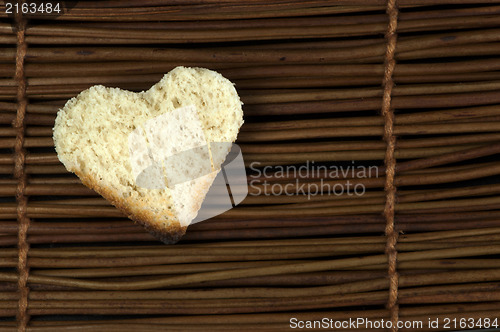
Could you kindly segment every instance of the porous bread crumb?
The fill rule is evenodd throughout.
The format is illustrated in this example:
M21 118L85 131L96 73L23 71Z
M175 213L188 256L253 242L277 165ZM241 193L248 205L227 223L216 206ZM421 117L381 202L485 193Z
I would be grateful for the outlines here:
M177 241L186 229L179 221L195 217L214 175L207 175L195 183L184 183L188 188L180 193L167 187L162 189L149 189L137 186L129 157L129 135L136 130L143 131L147 142L150 146L154 144L144 130L147 121L182 107L194 106L197 111L207 145L211 142L234 142L243 121L242 104L232 83L217 72L201 68L177 67L167 74L149 90L138 93L98 85L89 88L67 102L57 115L53 135L56 151L60 160L68 170L77 174L84 184L95 190L127 214L130 218L139 222L164 241L169 243ZM190 214L177 205L182 202L191 208ZM174 199L181 195L181 199Z

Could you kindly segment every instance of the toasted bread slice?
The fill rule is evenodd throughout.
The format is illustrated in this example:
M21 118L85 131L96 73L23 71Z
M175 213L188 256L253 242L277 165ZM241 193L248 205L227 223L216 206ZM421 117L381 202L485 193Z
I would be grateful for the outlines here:
M93 86L67 102L57 115L53 132L53 136L58 157L68 171L75 173L85 185L93 189L134 220L140 223L149 231L166 243L175 243L183 236L190 221L195 217L220 165L214 165L210 150L210 142L234 142L243 121L242 104L232 83L221 75L209 69L177 67L164 76L162 80L147 91L138 93L100 86ZM195 174L199 175L174 186L168 186L168 172L165 167L175 167L176 164L161 162L166 150L171 153L190 149L197 152L188 156L183 163L195 169ZM137 168L150 166L145 185L138 185ZM203 163L206 167L207 157L211 172L207 173L200 168Z

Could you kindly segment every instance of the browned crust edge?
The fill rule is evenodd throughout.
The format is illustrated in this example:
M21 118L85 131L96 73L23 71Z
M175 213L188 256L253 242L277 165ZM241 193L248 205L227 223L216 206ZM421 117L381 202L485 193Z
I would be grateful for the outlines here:
M167 227L163 228L159 226L153 213L145 207L137 207L131 204L127 204L124 199L118 196L116 192L107 187L101 185L95 178L90 175L85 175L78 171L73 171L81 180L83 184L101 195L117 208L126 214L128 218L141 225L151 234L166 244L174 244L178 242L186 232L187 227L181 226L179 221L173 218L173 214L170 214L170 223Z

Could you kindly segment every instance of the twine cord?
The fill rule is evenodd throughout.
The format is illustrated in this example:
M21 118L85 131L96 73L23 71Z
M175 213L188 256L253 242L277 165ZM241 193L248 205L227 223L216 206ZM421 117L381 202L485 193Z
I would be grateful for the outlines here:
M388 257L389 296L387 306L390 312L392 325L391 331L398 331L397 324L399 317L398 292L399 276L397 270L397 251L396 246L398 238L398 234L395 230L394 224L396 193L396 189L394 182L396 164L395 153L396 138L394 134L394 112L391 106L391 96L394 83L392 78L396 63L394 57L397 37L396 33L398 16L398 10L396 4L396 0L388 0L386 12L389 17L389 24L385 35L386 43L385 67L383 84L384 88L382 110L382 114L384 118L384 139L387 145L385 157L386 173L385 192L386 190L386 203L384 209L384 214L386 221L385 233L387 238L386 247L385 251Z
M29 244L27 241L27 236L30 220L27 216L27 199L25 192L27 181L25 170L25 162L26 152L24 148L25 130L25 117L27 105L26 88L26 81L24 69L24 61L27 51L27 45L25 39L25 30L26 22L21 13L16 15L16 25L17 29L16 33L17 41L15 79L17 83L17 99L18 105L17 114L12 126L16 129L16 139L14 147L14 176L17 180L16 194L17 206L18 234L18 264L17 266L19 274L18 285L19 296L17 317L18 331L21 332L26 331L29 320L29 316L27 312L28 306L28 299L29 289L27 284L29 273L28 258Z

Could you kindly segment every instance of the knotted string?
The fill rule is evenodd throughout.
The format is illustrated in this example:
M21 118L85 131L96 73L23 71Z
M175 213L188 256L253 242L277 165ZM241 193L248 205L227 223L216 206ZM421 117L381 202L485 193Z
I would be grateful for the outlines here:
M383 84L384 88L383 95L382 114L384 118L384 139L387 145L385 157L386 173L385 192L386 190L386 203L384 209L384 214L386 221L386 225L385 232L387 239L385 251L388 257L388 275L390 283L389 290L389 297L387 305L391 315L392 331L398 331L397 324L399 318L398 291L399 276L397 270L397 251L396 246L398 239L398 233L395 229L394 220L395 213L396 189L394 183L396 163L395 152L396 138L394 134L394 112L391 106L391 96L394 83L392 78L396 62L394 58L397 38L396 32L398 17L398 10L396 4L396 0L388 0L386 11L389 17L389 24L385 35L386 43L385 68Z
M14 147L14 176L17 180L16 194L17 208L18 232L18 271L19 275L18 284L19 297L17 319L18 332L25 332L30 318L27 312L28 306L28 299L29 289L27 284L29 273L28 257L29 245L27 241L27 236L30 220L27 216L27 198L25 195L26 184L27 180L25 170L25 162L26 152L24 148L25 128L25 116L28 101L26 95L26 81L24 69L24 61L27 51L27 45L25 39L25 32L26 22L20 13L16 15L16 32L17 42L15 79L17 83L17 115L12 125L16 130L16 139Z

